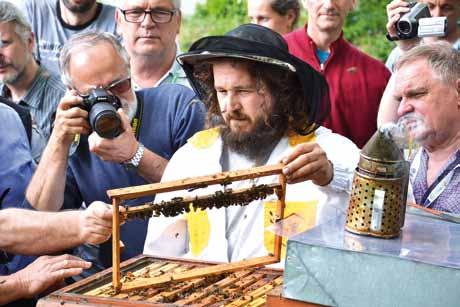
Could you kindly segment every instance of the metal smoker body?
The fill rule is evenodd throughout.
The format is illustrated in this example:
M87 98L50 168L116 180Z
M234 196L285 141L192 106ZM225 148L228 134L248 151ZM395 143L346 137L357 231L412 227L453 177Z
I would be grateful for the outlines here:
M389 132L377 131L362 150L360 160L354 176L345 229L353 233L384 238L398 237L404 221L409 175L409 163L405 160L402 152L392 138Z

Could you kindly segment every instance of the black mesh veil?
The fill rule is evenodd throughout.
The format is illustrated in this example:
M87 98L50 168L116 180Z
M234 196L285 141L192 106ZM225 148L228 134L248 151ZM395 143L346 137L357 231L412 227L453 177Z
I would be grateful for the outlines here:
M195 91L204 102L213 90L212 84L204 82L201 78L197 78L197 70L204 61L214 58L238 58L265 63L278 66L295 74L302 88L305 104L298 111L303 113L306 122L303 129L295 132L302 134L307 134L313 131L322 124L325 118L329 115L330 105L328 87L327 83L323 76L306 63L289 53L287 45L281 35L265 27L253 24L246 24L238 27L222 36L211 36L200 39L191 46L188 52L178 56L177 60L181 64Z

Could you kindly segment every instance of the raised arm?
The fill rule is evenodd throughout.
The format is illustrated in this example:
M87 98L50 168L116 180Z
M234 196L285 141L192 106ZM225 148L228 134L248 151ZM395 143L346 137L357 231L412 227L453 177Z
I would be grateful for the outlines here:
M398 120L397 111L399 106L399 102L394 96L394 92L395 80L394 75L392 75L382 96L377 117L377 127L379 127L386 123L391 122L395 122Z
M88 115L86 111L76 106L80 104L82 99L73 92L68 92L62 99L57 109L55 124L54 128L36 171L28 187L26 195L28 201L36 209L44 211L58 211L63 205L69 149L74 139L76 134L88 134L90 129L89 125L86 119Z

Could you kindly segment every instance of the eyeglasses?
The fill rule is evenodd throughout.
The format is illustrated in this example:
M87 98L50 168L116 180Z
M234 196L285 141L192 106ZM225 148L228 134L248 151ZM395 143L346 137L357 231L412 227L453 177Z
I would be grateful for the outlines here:
M113 82L107 86L97 87L103 89L106 91L110 91L113 94L117 96L118 95L124 94L126 92L130 89L131 89L131 77L129 76ZM74 88L77 92L79 96L83 98L88 98L90 93L82 94L77 90Z
M176 9L170 10L160 9L144 10L140 9L122 10L120 9L124 16L125 22L138 23L142 23L145 19L146 15L149 14L153 22L162 24L171 22L172 18L178 10Z

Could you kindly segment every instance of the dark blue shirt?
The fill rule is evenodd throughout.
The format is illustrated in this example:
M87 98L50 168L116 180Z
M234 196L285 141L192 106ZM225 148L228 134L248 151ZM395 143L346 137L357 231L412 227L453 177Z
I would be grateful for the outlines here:
M140 117L139 135L138 140L148 149L168 160L172 157L175 151L187 142L187 139L202 129L204 125L205 109L202 103L196 99L194 93L189 89L180 85L162 85L162 86L137 92L138 101L143 104L143 111ZM69 159L64 204L63 209L73 209L81 207L82 202L88 205L97 200L112 203L106 194L106 190L146 184L149 183L134 170L127 170L124 166L117 163L103 161L89 150L87 137L82 137L76 151ZM121 228L121 238L126 247L120 258L124 260L142 253L148 222L141 220L127 221ZM77 254L85 259L93 262L93 268L101 269L111 266L111 242L106 242L98 248L88 246L80 247ZM139 204L153 200L153 197L132 200L128 205Z

